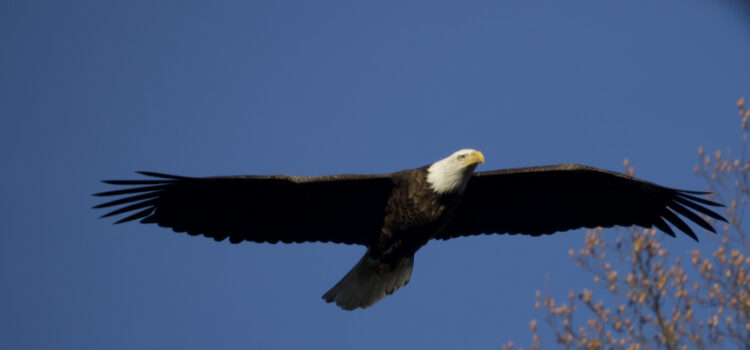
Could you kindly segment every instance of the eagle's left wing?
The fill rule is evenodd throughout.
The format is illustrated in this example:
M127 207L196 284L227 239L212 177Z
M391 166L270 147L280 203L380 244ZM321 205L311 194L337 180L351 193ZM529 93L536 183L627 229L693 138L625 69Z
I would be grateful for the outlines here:
M140 173L156 179L128 180L109 180L103 182L126 188L95 194L99 196L118 198L94 207L115 209L103 216L127 215L118 222L139 220L143 223L153 223L192 235L202 235L219 241L227 238L234 244L242 241L265 242L329 242L368 245L378 238L382 226L385 208L393 185L391 175L345 175L301 177L283 175L271 176L185 177L145 172Z
M697 236L678 214L710 231L715 232L712 226L695 212L701 213L717 220L726 221L723 217L706 207L722 205L699 197L708 193L678 190L664 187L625 175L576 164L513 169L475 173L469 181L461 203L452 221L434 238L447 239L463 236L497 233L536 235L549 234L583 227L587 228L636 225L647 228L655 227L670 235L675 236L667 222L697 241Z

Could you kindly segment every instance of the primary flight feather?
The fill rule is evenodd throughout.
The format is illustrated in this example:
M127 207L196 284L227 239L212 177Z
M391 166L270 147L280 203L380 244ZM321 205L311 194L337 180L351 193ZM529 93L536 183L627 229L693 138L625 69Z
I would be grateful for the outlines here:
M128 186L124 189L98 193L97 196L117 196L121 198L98 205L94 208L118 207L102 217L126 214L118 223L139 219L143 223L153 223L192 235L202 235L217 240L265 242L328 242L365 245L368 249L362 259L322 298L348 310L368 307L409 282L415 252L432 239L446 239L482 234L520 234L536 236L584 227L588 228L638 225L646 228L655 227L674 237L673 226L697 241L697 236L681 216L709 231L715 232L710 223L697 214L724 221L723 217L709 208L722 205L700 197L708 193L671 189L625 175L581 165L572 164L478 172L473 171L485 158L479 151L465 149L427 166L383 175L346 175L302 177L284 175L273 176L184 177L148 172L138 172L154 179L142 180L105 180L107 184Z

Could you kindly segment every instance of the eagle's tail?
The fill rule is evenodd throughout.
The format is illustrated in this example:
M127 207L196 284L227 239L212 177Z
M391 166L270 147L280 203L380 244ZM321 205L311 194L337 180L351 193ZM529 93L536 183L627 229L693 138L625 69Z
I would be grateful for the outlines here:
M346 310L353 310L360 307L365 309L408 283L411 275L414 260L413 256L402 258L395 267L389 264L384 264L372 258L366 253L362 258L336 285L323 295L323 299L327 302L336 302L337 305Z

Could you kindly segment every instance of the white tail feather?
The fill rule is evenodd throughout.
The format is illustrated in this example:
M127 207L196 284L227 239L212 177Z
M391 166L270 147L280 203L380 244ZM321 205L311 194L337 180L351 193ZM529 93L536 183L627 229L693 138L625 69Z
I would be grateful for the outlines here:
M363 257L336 285L323 295L323 299L327 302L335 302L340 307L347 310L353 310L360 307L365 309L408 283L411 275L414 257L413 256L402 258L396 267L388 271L389 266L369 257L367 252Z

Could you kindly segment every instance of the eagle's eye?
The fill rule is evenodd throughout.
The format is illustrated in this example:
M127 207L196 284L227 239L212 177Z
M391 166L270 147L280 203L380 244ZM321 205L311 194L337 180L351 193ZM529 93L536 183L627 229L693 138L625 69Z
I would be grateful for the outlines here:
M464 154L460 154L462 155L458 155L457 159L460 161L464 160L466 157L466 155Z

